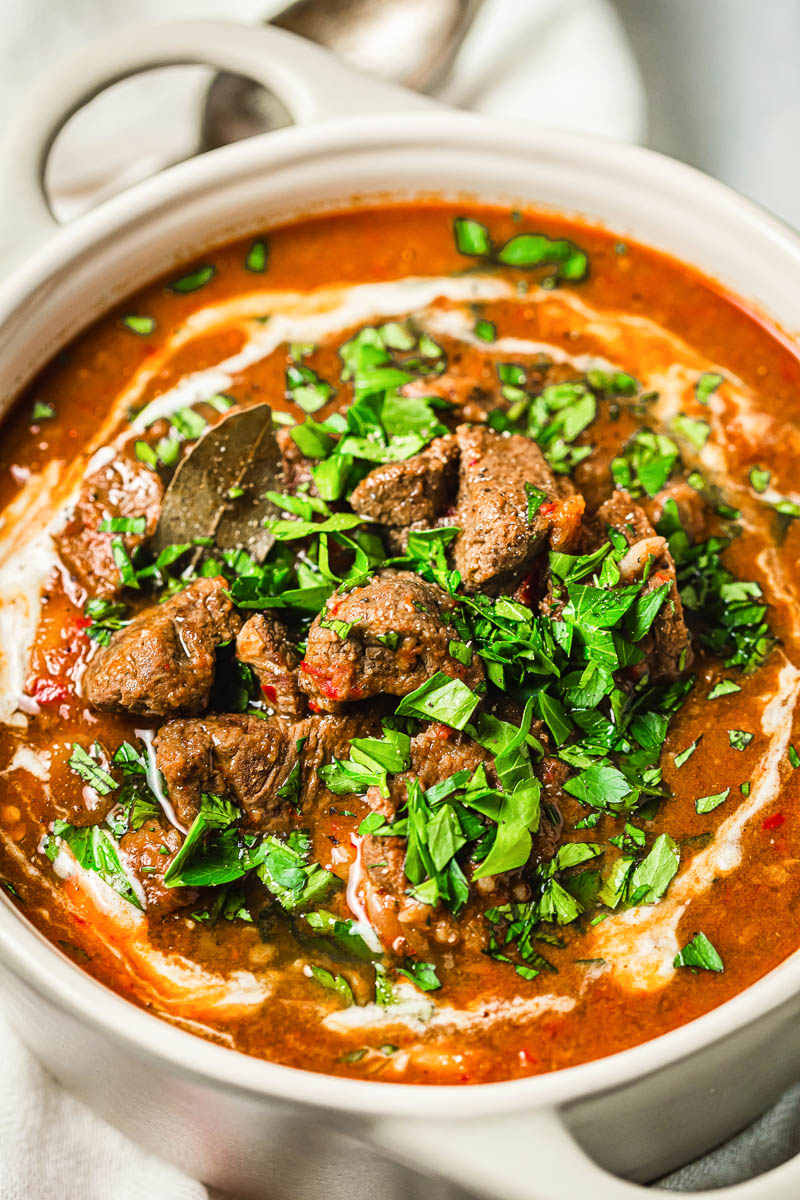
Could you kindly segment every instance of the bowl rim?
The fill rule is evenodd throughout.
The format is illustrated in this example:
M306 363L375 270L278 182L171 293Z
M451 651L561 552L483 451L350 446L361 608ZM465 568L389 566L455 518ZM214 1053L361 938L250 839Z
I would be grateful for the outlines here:
M645 1077L739 1031L791 999L800 989L800 949L733 998L684 1025L609 1056L542 1075L486 1084L389 1084L328 1075L252 1057L192 1034L141 1008L92 977L33 927L5 894L0 901L0 962L46 999L91 1027L95 1025L122 1047L192 1079L258 1097L268 1097L366 1117L440 1117L445 1093L448 1117L462 1118L559 1105ZM223 189L235 178L302 159L379 148L406 149L421 145L485 152L539 153L576 171L612 171L635 187L643 176L669 193L674 204L701 204L748 229L800 269L800 237L771 214L697 170L651 150L569 132L532 127L511 129L489 118L437 108L419 112L341 117L262 135L182 163L159 176L145 180L63 228L27 257L0 287L0 324L44 284L56 284L59 274L131 221L140 221L159 206L179 203L198 190ZM603 228L603 220L588 214L587 222ZM718 282L705 266L701 273Z

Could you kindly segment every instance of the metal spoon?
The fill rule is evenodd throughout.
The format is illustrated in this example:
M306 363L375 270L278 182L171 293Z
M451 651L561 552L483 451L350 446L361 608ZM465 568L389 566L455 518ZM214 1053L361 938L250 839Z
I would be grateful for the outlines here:
M445 82L459 49L484 0L297 0L271 19L271 23L323 45L347 63L368 74L430 94ZM206 100L201 133L203 150L212 148L292 123L290 115L276 96L246 77L223 73L212 81Z

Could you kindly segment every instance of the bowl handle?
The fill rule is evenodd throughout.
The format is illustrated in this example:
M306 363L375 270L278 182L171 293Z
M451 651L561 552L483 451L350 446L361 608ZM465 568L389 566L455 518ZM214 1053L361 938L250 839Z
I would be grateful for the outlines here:
M672 1196L616 1177L592 1161L578 1144L558 1109L542 1109L487 1117L432 1121L391 1119L374 1126L369 1140L386 1154L432 1176L448 1180L471 1194L498 1200L570 1200L574 1197L584 1197L588 1200L652 1200L656 1195ZM750 1181L728 1187L691 1193L692 1200L796 1200L800 1194L800 1155Z
M193 20L138 25L103 37L47 71L22 104L0 146L0 224L3 260L22 257L59 226L50 210L44 188L44 170L48 155L57 134L69 117L108 86L130 76L152 68L184 64L201 64L249 76L276 92L297 124L347 114L433 106L433 102L405 89L362 76L313 43L273 26L249 26L225 20Z

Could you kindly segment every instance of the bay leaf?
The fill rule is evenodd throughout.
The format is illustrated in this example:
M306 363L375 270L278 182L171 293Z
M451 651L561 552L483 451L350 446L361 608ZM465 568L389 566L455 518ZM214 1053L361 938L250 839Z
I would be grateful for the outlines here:
M205 432L181 460L165 493L157 526L150 544L155 555L171 544L188 542L195 538L212 538L218 550L245 549L258 561L263 561L275 539L264 527L264 519L280 515L275 506L264 498L265 491L283 491L282 459L274 433L271 407L265 403L232 412Z

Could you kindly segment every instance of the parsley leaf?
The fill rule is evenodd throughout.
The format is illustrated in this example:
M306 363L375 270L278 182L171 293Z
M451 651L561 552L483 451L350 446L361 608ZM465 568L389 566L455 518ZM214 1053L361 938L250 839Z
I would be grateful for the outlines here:
M695 396L699 403L704 404L708 404L710 396L715 392L724 381L724 377L721 374L709 372L704 372L699 378L695 386Z
M696 812L702 815L713 811L727 799L730 793L730 786L722 792L701 797L696 800L695 804Z
M442 986L435 969L434 964L407 959L401 967L396 968L397 973L403 975L424 992L435 990Z
M94 872L115 891L135 907L141 910L142 904L122 864L117 843L109 832L99 825L75 827L62 820L56 820L53 824L53 837L67 845L81 867ZM48 856L54 858L57 851L48 844L47 848Z
M308 965L304 970L306 974L327 989L335 992L347 1008L353 1006L355 1001L351 987L345 978L341 975L336 975L324 968L314 965Z
M285 841L274 835L270 835L265 839L255 857L261 860L256 867L258 876L284 909L290 912L310 906L324 897L335 884L334 876L318 864L309 861L311 845L308 835L292 831Z
M73 743L71 755L68 760L69 767L100 795L108 795L119 786L111 775L103 768L78 743ZM94 743L93 750L97 757L100 753L98 743Z
M422 685L402 698L395 711L398 716L410 716L439 721L456 729L463 730L480 702L480 697L473 692L460 680L449 676L439 670Z
M675 958L673 964L676 968L683 967L708 970L719 973L724 971L724 964L718 952L704 933L698 932Z

